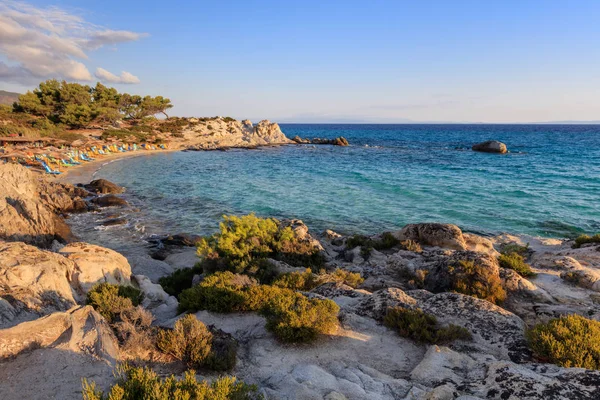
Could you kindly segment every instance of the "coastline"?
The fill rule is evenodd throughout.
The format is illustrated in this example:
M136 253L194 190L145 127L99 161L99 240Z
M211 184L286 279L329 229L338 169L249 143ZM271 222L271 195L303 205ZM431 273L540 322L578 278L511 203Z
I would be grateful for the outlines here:
M102 168L103 166L122 159L130 158L182 151L179 147L178 149L154 150L142 150L131 152L112 154L87 162L83 164L71 167L58 176L44 176L51 181L73 184L82 183L89 183Z

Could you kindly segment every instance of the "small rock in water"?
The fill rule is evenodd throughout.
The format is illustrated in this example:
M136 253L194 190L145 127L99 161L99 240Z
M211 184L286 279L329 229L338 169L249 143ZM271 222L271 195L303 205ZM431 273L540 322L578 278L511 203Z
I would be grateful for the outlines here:
M504 143L495 140L492 140L480 143L479 143L472 146L472 150L475 151L491 153L496 153L503 154L508 152L507 147Z

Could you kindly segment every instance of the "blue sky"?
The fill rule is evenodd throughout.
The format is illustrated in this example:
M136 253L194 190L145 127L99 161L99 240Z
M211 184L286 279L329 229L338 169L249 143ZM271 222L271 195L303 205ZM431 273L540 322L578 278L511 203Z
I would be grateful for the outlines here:
M99 67L114 74L106 78L115 82L126 81L118 75L125 70L140 80L138 84L113 84L120 90L142 94L165 95L176 105L172 113L185 116L228 115L238 118L267 119L285 122L398 122L415 121L522 122L576 120L600 120L600 2L596 1L311 1L293 2L271 1L105 1L30 1L26 11L43 15L51 5L86 22L86 35L95 30L126 31L138 35L125 38L107 38L98 48L84 47L87 59L67 55L84 65L92 76ZM23 91L33 86L30 81L3 79L0 73L0 89ZM19 65L18 53L6 53L0 59L13 68ZM51 72L68 77L87 77L67 68Z

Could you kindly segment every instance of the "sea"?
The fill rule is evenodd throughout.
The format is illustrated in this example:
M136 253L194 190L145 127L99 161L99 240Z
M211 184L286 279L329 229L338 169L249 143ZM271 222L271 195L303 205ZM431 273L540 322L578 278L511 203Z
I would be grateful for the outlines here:
M324 145L298 145L200 152L175 152L123 159L105 165L96 175L128 188L125 196L132 206L124 210L115 209L70 217L74 232L84 240L100 244L127 253L132 243L142 244L155 235L181 232L205 235L215 233L223 215L255 213L259 216L302 219L314 232L330 229L345 234L371 234L396 230L409 223L440 222L456 224L464 230L485 235L505 233L569 239L583 233L600 233L600 125L571 125L405 124L391 125L369 124L282 124L281 129L288 137L319 138L346 137L351 145L347 147ZM473 152L472 144L493 139L506 143L510 152L504 155ZM126 217L127 224L107 227L98 224L115 217Z

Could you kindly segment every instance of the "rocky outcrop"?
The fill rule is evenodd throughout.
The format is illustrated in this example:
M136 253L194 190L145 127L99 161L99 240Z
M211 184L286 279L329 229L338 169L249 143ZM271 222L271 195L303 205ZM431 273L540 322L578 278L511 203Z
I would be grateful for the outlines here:
M88 184L83 186L89 191L98 194L117 194L124 193L125 189L105 179L98 179L92 181Z
M47 180L39 180L39 196L41 201L55 213L76 213L85 212L89 210L88 204L84 199L92 194L86 190L79 187L64 183L45 181Z
M0 384L0 399L11 400L52 398L59 399L81 399L81 377L93 378L99 388L106 389L115 380L112 373L119 356L119 350L115 336L103 317L88 306L73 309L21 324L10 329L0 330L0 358L10 357L10 361L0 362L0 374L3 378Z
M435 316L441 324L453 324L465 327L472 334L473 338L471 342L455 343L456 348L461 348L465 351L472 351L476 348L480 353L491 354L498 359L511 360L517 362L522 362L528 359L530 355L525 338L525 325L522 319L508 311L487 301L456 293L441 293L431 297L419 304L423 311Z
M190 126L182 132L183 137L183 142L188 150L215 150L231 148L253 148L261 146L269 146L295 143L287 138L277 123L272 123L268 120L264 120L254 125L248 120L240 121L220 117L216 118L203 120Z
M21 321L58 311L65 311L76 305L83 293L71 286L71 280L76 269L75 264L61 255L39 249L35 247L19 242L12 243L0 242L0 296L3 300L0 310L0 328L12 325Z
M19 322L55 312L67 310L84 300L88 290L98 282L129 283L131 271L126 259L114 251L83 243L76 243L63 247L60 254L47 251L19 242L0 242L0 328L14 325Z
M496 153L503 154L508 152L507 147L504 143L495 140L492 140L480 143L479 143L472 146L472 150L474 151L492 153Z
M256 143L264 142L264 144L273 144L290 143L289 139L284 135L277 123L272 123L268 120L263 120L256 124L253 128L253 138ZM249 126L245 125L247 127Z
M91 200L91 202L99 207L118 207L128 205L127 201L117 196L112 194L96 197Z
M0 359L4 358L13 357L22 352L34 348L43 348L51 345L55 346L59 343L71 350L78 351L85 350L88 354L114 361L118 358L118 346L112 331L102 316L90 306L72 308L66 312L57 312L33 321L25 322L11 328L0 330Z
M40 196L41 188L37 178L31 171L19 165L11 164L1 164L0 169L0 211L0 239L12 241L21 241L42 247L49 248L54 240L65 242L73 240L71 230L66 224ZM45 197L51 197L48 193Z
M394 234L399 240L412 240L421 244L430 246L434 246L456 250L467 250L467 245L461 230L456 225L435 223L423 223L419 224L408 224L399 231Z
M396 288L387 288L375 292L361 300L354 309L353 311L360 315L367 316L379 321L382 321L386 314L389 307L417 308L417 301L400 289Z
M338 137L333 139L317 138L310 139L304 138L297 136L291 139L296 143L301 144L311 144L326 145L345 146L349 146L348 140L344 137Z
M428 387L446 388L450 396L441 398L454 398L462 395L461 399L529 399L533 400L594 399L599 395L600 372L556 367L546 364L518 364L508 361L500 361L491 356L479 353L469 355L457 352L446 347L431 346L420 363L411 371L410 380L416 384Z
M131 268L126 258L120 254L112 250L91 244L83 243L72 243L62 248L59 253L67 259L73 262L76 268L70 279L72 286L79 288L82 292L87 293L92 286L99 282L106 282L116 284L126 284L130 282L131 273Z

